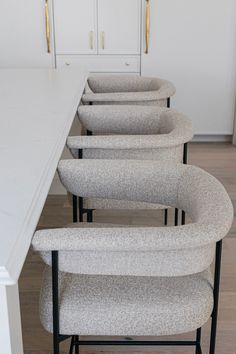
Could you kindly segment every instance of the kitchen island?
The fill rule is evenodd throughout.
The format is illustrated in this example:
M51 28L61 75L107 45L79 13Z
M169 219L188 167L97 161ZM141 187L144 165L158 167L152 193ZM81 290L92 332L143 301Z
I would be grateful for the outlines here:
M62 69L0 69L0 220L0 352L6 354L23 354L18 285L18 280L35 230L68 135L84 90L88 72L79 68L64 68Z

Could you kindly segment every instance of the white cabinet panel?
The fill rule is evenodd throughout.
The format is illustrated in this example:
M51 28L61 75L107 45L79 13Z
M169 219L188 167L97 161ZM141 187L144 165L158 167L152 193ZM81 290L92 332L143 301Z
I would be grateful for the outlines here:
M141 18L140 14L141 10L141 0L98 0L98 30L99 52L101 54L140 54L140 22Z
M126 73L140 73L140 56L118 56L120 55L112 56L105 56L93 55L95 56L87 55L57 55L56 61L57 63L57 67L68 66L79 66L84 67L90 72L117 73L121 72Z
M145 1L143 1L143 17L144 21L143 28L142 75L157 76L171 80L177 88L176 96L172 100L172 105L181 111L185 112L193 121L195 134L232 134L235 96L236 53L235 49L236 37L236 0L180 0L176 1L170 0L150 0L150 43L149 54L144 54L145 46Z
M54 0L54 13L55 27L56 49L56 54L92 54L97 53L97 0Z
M47 52L47 47L45 17L45 0L8 0L6 1L0 1L0 67L49 67L54 65L53 49L53 32L52 13L51 0L48 1L50 36L50 41L51 53Z

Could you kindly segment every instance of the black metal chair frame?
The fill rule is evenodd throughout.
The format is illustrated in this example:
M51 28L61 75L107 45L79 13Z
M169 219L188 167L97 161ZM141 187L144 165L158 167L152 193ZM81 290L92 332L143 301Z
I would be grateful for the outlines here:
M59 271L58 267L59 253L57 250L51 251L52 265L52 293L53 315L53 354L60 354L60 343L68 339L71 339L69 354L79 354L79 346L85 345L120 346L191 346L195 347L195 354L202 354L201 343L201 328L196 330L196 336L195 340L189 341L179 340L181 341L141 341L130 339L132 340L79 340L79 335L66 335L60 334L59 297L59 284L58 275ZM210 340L210 345L209 354L215 354L218 308L219 298L220 280L222 245L222 240L217 242L216 247L215 265L214 284L213 294L214 296L214 304L213 311L211 316L212 318Z

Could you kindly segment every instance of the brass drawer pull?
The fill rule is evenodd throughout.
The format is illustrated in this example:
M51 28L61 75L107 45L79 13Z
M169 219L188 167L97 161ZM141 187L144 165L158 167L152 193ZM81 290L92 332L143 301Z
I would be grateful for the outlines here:
M150 29L150 0L146 0L146 34L145 32L146 45L145 54L148 54L149 50L149 45Z
M50 24L49 13L49 9L48 0L45 0L45 17L46 33L47 50L48 54L49 53L51 52L50 35Z

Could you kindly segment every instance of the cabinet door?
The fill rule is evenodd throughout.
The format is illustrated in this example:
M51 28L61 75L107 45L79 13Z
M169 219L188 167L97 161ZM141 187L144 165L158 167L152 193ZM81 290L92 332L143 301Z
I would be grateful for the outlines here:
M232 134L235 93L236 54L235 50L236 36L236 0L180 0L176 1L170 0L150 0L150 39L149 54L144 53L146 47L145 34L146 0L143 0L143 28L142 75L157 76L170 80L175 84L177 91L172 100L172 105L177 109L187 114L193 121L195 134L212 134L217 135Z
M98 27L99 49L99 54L140 54L140 31L141 9L141 0L98 0Z
M57 54L97 54L97 0L54 0L54 15L55 27L56 49Z
M51 0L48 1L48 3L43 0L9 0L5 1L0 1L0 67L49 67L54 65L53 46L53 32L52 13ZM46 19L47 10L48 10L48 31L48 44L47 41ZM44 6L48 4L48 8Z

